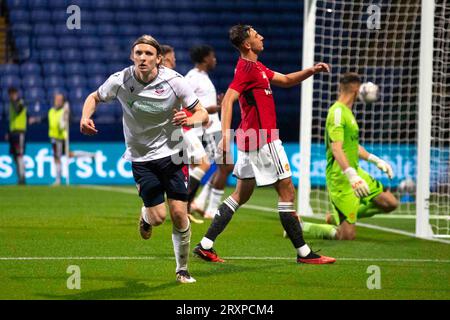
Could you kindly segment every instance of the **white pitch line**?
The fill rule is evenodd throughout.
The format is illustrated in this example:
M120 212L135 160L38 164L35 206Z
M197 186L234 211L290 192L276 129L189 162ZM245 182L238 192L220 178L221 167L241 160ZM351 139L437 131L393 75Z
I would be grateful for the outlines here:
M369 224L361 223L357 222L356 225L358 226L380 231L402 235L414 238L417 238L415 234L409 232L383 227L378 226ZM137 192L131 189L115 187L86 185L82 185L79 187L93 189L105 191L113 191L117 192L133 194L137 194ZM259 206L257 205L246 204L241 207L245 208L257 210L267 212L272 212L277 213L278 211L277 209ZM450 240L446 240L434 238L430 239L426 238L418 238L418 239L438 242L448 244L450 244ZM309 216L305 218L310 218L319 220L323 220L323 215L318 215L314 216Z
M47 261L70 260L145 260L174 260L174 257L156 257L150 256L138 257L116 256L118 257L110 256L111 257L101 256L97 257L93 256L84 256L79 257L0 257L0 261ZM383 262L406 263L450 263L450 260L432 259L410 259L388 258L360 258L340 257L336 257L337 261L345 261L368 262ZM262 257L244 256L242 257L222 257L226 260L258 260L265 261L269 260L273 261L280 260L294 260L294 257Z

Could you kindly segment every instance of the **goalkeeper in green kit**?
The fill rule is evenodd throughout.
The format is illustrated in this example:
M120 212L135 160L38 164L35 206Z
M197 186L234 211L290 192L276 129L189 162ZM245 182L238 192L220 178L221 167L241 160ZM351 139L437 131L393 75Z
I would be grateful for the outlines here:
M373 163L389 177L393 178L393 172L391 167L387 162L368 152L359 143L359 128L352 111L352 107L358 96L361 79L357 73L347 73L342 75L339 86L339 98L330 108L327 115L325 137L327 165L326 170L326 181L333 212L327 215L327 223L336 225L338 227L304 222L304 234L319 238L343 240L354 240L356 235L355 224L358 218L370 217L378 213L389 213L397 208L398 202L392 193L383 190L383 185L359 167L359 158Z

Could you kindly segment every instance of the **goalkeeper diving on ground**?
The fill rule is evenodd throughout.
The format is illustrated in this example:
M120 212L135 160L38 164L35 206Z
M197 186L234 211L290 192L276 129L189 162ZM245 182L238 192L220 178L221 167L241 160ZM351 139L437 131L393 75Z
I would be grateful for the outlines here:
M355 73L345 73L340 78L338 100L329 108L326 122L325 139L327 164L326 169L326 183L331 204L332 212L326 215L326 224L316 224L302 221L304 234L317 238L344 240L354 240L356 236L355 222L359 219L369 217L381 213L390 213L398 207L398 201L392 193L384 190L382 183L376 180L359 166L360 159L373 163L391 179L393 178L393 170L389 163L370 153L359 143L359 128L352 110L358 96L361 80L359 75Z

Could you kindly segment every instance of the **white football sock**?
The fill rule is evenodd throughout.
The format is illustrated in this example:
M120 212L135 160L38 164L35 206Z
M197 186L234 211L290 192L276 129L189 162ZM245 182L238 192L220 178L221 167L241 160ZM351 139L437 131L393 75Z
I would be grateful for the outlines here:
M202 247L202 248L207 250L212 248L214 243L213 241L205 237L203 237L200 243Z
M220 190L218 189L212 188L209 199L209 203L207 208L206 211L207 212L211 214L215 214L221 202L222 197L224 193L224 190Z
M190 177L192 177L199 181L201 181L205 173L201 168L197 167L196 167L191 171L190 172Z
M188 227L184 230L179 230L173 225L172 238L173 244L176 261L176 272L183 270L187 270L187 266L190 248L190 244L191 232L190 223L189 223Z

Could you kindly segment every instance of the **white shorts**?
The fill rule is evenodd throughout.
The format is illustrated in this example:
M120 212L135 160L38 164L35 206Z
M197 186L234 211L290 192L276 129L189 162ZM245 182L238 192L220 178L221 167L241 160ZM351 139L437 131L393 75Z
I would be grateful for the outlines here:
M196 132L192 130L188 130L183 132L183 138L184 136L183 142L184 144L183 149L186 150L189 164L198 164L202 161L200 160L207 155L205 150L200 139L195 133Z
M286 153L282 145L281 140L277 140L263 146L262 148L256 151L245 152L238 150L238 158L234 168L233 174L239 179L246 179L255 178L257 186L262 186L271 185L278 181L292 176L292 174Z

